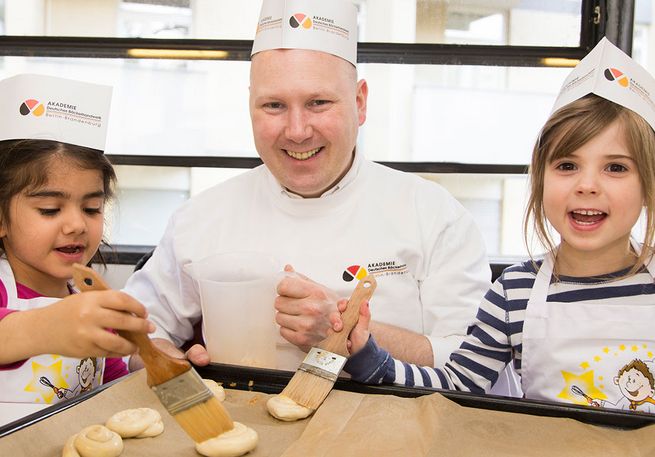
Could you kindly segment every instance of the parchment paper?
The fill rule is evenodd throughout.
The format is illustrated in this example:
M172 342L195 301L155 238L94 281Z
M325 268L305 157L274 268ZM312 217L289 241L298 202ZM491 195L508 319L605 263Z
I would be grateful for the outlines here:
M182 457L189 456L197 457L193 442L161 404L156 396L147 385L145 379L145 371L141 370L83 402L73 407L0 439L0 456L5 457L27 456L32 457L50 457L61 456L63 445L69 436L92 424L104 424L111 415L121 410L140 407L149 407L157 410L161 413L165 428L163 433L157 437L141 439L124 439L124 449L121 455L127 457L178 456ZM259 435L259 446L247 456L256 457L279 457L287 447L301 435L309 420L287 423L270 417L264 404L270 395L260 393L226 389L226 399L224 403L233 420L246 424L257 431Z
M402 398L385 395L367 395L334 390L312 418L290 423L278 421L267 413L265 403L270 395L266 394L226 389L227 399L224 403L233 419L244 423L256 430L260 437L259 445L248 457L395 456L474 456L497 457L570 456L645 457L655 456L655 425L630 431L588 425L569 419L551 418L462 407L438 394L414 398ZM113 413L128 408L151 407L161 412L165 425L165 432L156 438L126 439L122 456L197 456L192 441L165 410L145 382L145 372L141 371L71 408L0 439L0 456L58 457L66 439L88 425L105 422Z
M434 456L534 457L538 456L613 457L639 457L655 456L655 425L629 431L588 425L571 419L544 417L462 407L438 394L411 399L385 395L366 395L334 390L316 413L300 438L288 448L282 457L361 456L409 456L413 457Z

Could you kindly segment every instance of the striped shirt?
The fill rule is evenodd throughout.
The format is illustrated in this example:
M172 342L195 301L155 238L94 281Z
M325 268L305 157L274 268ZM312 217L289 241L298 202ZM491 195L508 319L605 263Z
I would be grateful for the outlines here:
M436 387L480 393L487 393L507 364L512 363L517 373L521 375L522 347L522 334L527 304L536 276L536 271L532 261L508 267L485 295L479 307L474 324L469 328L466 338L457 350L451 354L445 366L439 368L423 367L393 359L386 351L378 347L372 336L365 347L349 359L344 369L357 381L372 384L390 383L412 386ZM630 269L595 277L576 277L560 276L557 282L553 281L549 287L547 302L610 304L617 304L629 297L632 304L655 305L655 284L649 272L644 268L635 275L624 277ZM537 269L542 264L538 260Z

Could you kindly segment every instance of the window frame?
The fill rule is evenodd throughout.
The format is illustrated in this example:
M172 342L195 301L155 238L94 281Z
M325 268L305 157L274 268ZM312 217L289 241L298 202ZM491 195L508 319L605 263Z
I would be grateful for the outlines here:
M631 54L634 16L634 0L581 0L580 47L513 46L362 42L358 43L358 62L363 63L443 65L470 65L524 67L545 67L544 58L582 59L602 37L606 36L626 53ZM225 51L225 57L208 60L249 61L253 40L167 39L139 38L59 37L35 36L6 36L0 36L0 56L11 56L126 59L141 59L145 57L132 57L128 51L135 49L189 51ZM257 158L222 156L129 155L107 154L108 158L116 165L234 168L252 168L263 163ZM463 173L526 174L526 164L467 164L451 162L395 162L379 162L401 171L435 173Z

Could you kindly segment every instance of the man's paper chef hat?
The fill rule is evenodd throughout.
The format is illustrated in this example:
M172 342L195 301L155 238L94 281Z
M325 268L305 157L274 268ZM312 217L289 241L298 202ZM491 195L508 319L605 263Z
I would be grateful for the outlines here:
M0 140L29 139L39 139L50 140L97 149L104 151L106 139L112 88L108 86L93 84L44 75L23 74L0 81Z
M655 79L642 67L607 39L603 38L578 64L566 79L555 102L552 112L588 94L592 93L625 107L637 113L655 129L655 103L652 98L655 93Z
M344 59L355 65L357 57L357 9L349 0L264 0L262 6L251 56L259 52L271 49L304 49L321 51L335 55Z

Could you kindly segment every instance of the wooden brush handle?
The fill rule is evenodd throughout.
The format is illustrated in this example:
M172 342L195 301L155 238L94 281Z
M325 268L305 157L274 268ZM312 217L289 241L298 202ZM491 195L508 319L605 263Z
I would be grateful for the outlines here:
M369 275L360 280L348 301L345 311L340 315L343 322L343 329L328 336L318 344L318 347L343 356L348 357L349 353L347 347L347 339L350 333L357 323L359 318L360 305L365 301L369 300L375 290L377 284L373 276Z
M191 369L191 365L187 360L174 358L164 353L155 347L147 334L121 330L117 330L118 334L133 343L138 347L138 352L143 361L147 371L147 381L149 386L153 386L161 384ZM82 292L88 291L109 290L110 288L96 272L90 268L77 263L73 265L73 276L76 287Z

